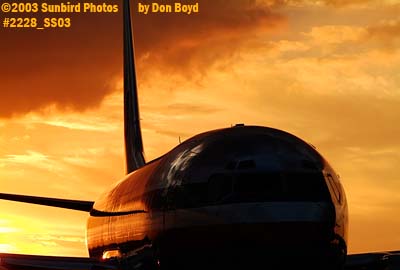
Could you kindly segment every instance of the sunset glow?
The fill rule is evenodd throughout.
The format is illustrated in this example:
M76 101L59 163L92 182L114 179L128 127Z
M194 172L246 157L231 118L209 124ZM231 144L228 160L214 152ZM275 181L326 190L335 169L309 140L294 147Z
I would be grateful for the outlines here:
M400 2L393 0L380 1L368 0L341 1L337 0L288 0L230 1L199 1L200 12L196 15L168 14L133 15L143 136L147 161L154 159L195 134L212 129L228 127L236 123L267 126L285 130L315 145L340 175L349 202L350 224L349 253L400 249L400 178L398 173L400 158ZM0 28L0 192L86 200L94 200L104 191L124 176L125 168L123 141L122 64L122 36L121 13L110 16L100 15L76 16L76 27L65 31L13 31ZM78 256L88 256L85 241L86 213L0 201L0 252Z

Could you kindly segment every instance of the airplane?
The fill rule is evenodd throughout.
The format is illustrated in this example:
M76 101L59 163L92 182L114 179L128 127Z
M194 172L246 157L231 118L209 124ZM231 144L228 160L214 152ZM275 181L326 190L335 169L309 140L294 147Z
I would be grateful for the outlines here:
M95 201L82 201L0 193L2 199L88 212L87 231L87 243L89 258L81 258L4 254L0 254L0 269L211 269L258 268L261 264L267 269L280 269L303 266L307 269L376 269L386 269L393 261L399 261L400 252L393 252L347 255L348 239L348 209L346 196L338 175L326 160L312 145L289 133L269 127L238 125L199 134L181 143L163 156L149 162L145 161L140 124L131 21L129 0L123 0L124 63L124 110L125 144L127 176Z

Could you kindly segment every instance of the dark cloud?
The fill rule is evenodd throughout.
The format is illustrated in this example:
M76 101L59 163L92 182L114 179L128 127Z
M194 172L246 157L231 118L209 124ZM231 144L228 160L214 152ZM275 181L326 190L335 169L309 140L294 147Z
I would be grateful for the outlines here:
M98 105L106 95L115 90L113 80L120 78L122 70L122 41L121 12L114 14L68 14L72 19L72 27L68 29L47 29L42 31L29 29L0 29L0 60L0 118L8 117L42 109L50 105L54 105L61 109L83 110ZM198 71L203 72L218 59L227 59L257 31L273 27L282 20L279 16L272 14L268 8L251 0L241 0L229 1L218 0L214 1L199 1L200 13L194 15L176 14L162 14L140 15L134 12L134 32L137 50L136 54L139 61L139 74L143 78L151 75L151 71L156 70L175 72L190 75ZM108 4L115 4L121 1L113 0ZM58 18L66 14L52 14ZM137 11L137 7L133 5L132 10ZM192 1L182 1L187 4ZM62 2L57 0L53 4ZM169 0L162 3L173 2Z
M190 15L162 14L154 14L146 15L135 13L134 20L135 42L139 59L139 66L161 69L165 72L178 73L183 74L189 77L204 73L214 64L223 62L231 58L239 49L250 42L255 35L261 31L269 31L282 24L286 20L281 16L274 13L262 2L253 0L237 0L233 1L219 0L199 1L199 13ZM182 3L196 3L192 0L187 0ZM163 3L173 3L173 1L163 1ZM148 4L154 1L143 1Z
M52 104L62 109L75 109L79 110L98 105L105 95L112 91L112 79L120 72L122 37L118 22L122 20L120 14L100 14L71 15L72 25L71 29L48 29L44 30L1 28L0 33L1 40L0 45L0 117L9 117L16 114L22 114L30 111L37 110ZM51 17L66 17L65 14L52 14ZM42 20L44 16L39 16L38 21ZM53 4L61 1L52 1ZM116 1L110 1L111 5Z

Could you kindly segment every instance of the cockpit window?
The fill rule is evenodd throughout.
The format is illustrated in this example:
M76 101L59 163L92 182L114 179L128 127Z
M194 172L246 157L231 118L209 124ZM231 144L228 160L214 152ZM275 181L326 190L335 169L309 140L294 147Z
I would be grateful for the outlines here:
M333 191L338 202L341 203L341 197L340 188L339 188L337 183L334 180L332 176L333 175L328 174L327 176L328 180L329 183L332 188Z
M283 199L283 195L284 189L282 176L278 173L241 173L236 177L234 191L235 197L235 201L245 202L260 201L278 201Z
M220 173L214 174L210 177L208 182L196 183L187 183L181 187L179 198L179 202L180 206L185 208L198 207L209 205L250 202L295 201L299 201L306 202L311 201L315 202L330 201L330 194L322 173L316 172L290 172L286 173L270 172L241 172L239 173Z
M215 174L210 177L208 184L208 202L218 202L222 200L231 194L232 194L233 182L233 180L232 175L228 174Z
M251 173L239 174L235 182L234 195L240 201L325 201L329 199L329 192L326 186L322 173L308 172L292 172L288 173Z

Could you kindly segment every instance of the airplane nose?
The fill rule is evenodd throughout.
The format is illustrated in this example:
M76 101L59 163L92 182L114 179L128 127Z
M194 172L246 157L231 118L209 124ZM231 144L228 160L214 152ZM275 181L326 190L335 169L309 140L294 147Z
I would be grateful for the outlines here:
M299 244L303 245L308 243L324 241L329 242L328 238L332 236L334 221L334 210L330 204L326 202L246 202L244 203L234 203L218 205L211 205L202 207L183 209L177 209L166 214L166 230L177 234L174 241L191 241L198 242L199 246L210 246L226 245L230 246L240 242L247 243L242 245L248 245L268 243L275 245L280 245L282 244L292 246Z
M306 211L307 205L293 207L288 204L269 206L275 210L270 212L266 210L260 211L262 205L242 207L238 205L230 208L226 206L218 210L219 217L224 217L224 223L217 224L213 221L222 219L214 219L218 212L210 210L209 224L202 223L198 220L175 229L171 228L165 235L165 240L169 245L167 250L164 254L169 258L175 258L185 264L190 268L195 265L207 262L207 267L202 269L208 269L214 260L218 263L222 263L222 269L230 269L236 265L241 265L241 269L249 269L263 265L277 264L296 262L295 266L301 265L300 261L310 262L322 258L330 257L331 252L329 244L332 229L326 221L321 211L309 207L310 213ZM225 263L233 264L228 267ZM289 211L289 207L294 210Z

